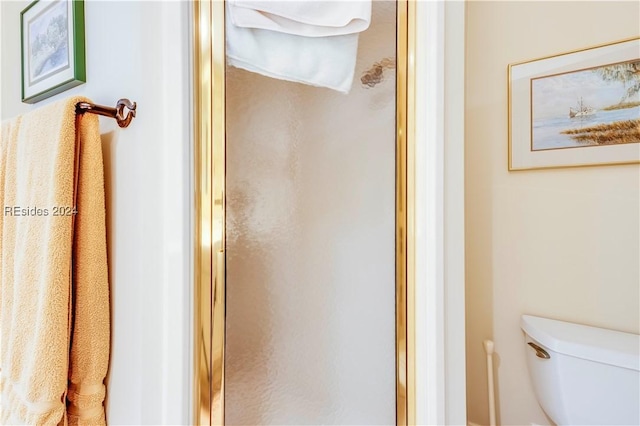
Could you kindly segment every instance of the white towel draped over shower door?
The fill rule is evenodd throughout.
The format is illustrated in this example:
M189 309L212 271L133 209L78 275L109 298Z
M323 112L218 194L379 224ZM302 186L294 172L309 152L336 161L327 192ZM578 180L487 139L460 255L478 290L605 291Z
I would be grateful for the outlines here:
M323 1L319 0L289 1L230 0L226 7L227 57L229 65L275 78L329 88L345 93L349 92L353 80L358 44L358 34L369 27L371 16L371 0L355 1Z

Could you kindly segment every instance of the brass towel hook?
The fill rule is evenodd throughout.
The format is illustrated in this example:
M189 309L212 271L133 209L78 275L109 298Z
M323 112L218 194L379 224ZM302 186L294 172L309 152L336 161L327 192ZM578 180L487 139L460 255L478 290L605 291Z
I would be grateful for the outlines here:
M126 128L130 123L136 115L137 104L127 99L119 99L116 105L117 113L115 117L118 124L121 128ZM125 118L124 111L126 107L129 110Z
M86 112L93 113L108 117L115 118L119 127L124 128L128 127L128 126L136 115L137 104L127 99L119 99L115 108L108 107L85 102L79 102L76 106L76 114L82 114ZM125 116L125 108L128 110Z

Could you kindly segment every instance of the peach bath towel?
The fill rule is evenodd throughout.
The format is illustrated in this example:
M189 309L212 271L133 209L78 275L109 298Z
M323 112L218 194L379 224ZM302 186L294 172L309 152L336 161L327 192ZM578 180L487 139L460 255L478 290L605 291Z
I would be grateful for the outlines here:
M88 99L76 97L46 106L2 124L0 139L0 304L0 424L60 425L105 425L104 402L106 389L103 382L107 372L109 356L109 296L106 239L103 164L98 119L95 115L78 116L76 129L75 103Z

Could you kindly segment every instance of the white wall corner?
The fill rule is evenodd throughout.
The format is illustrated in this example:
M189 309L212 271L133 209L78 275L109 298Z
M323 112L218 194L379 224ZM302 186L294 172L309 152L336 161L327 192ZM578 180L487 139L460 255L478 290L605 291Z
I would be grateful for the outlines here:
M466 425L464 278L464 129L459 123L464 121L464 41L465 1L417 2L416 49L416 116L422 118L416 124L416 258L420 260L417 264L416 277L416 423L422 425Z
M446 421L447 425L466 425L466 373L465 350L465 250L464 162L465 134L464 128L465 116L465 27L466 1L445 1L444 23L444 68L445 72L444 87L444 218L444 277L445 305Z

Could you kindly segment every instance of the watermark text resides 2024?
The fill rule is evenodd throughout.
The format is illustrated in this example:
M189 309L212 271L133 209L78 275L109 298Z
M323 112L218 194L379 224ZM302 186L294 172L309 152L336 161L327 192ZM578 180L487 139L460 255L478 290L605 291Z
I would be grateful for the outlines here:
M3 215L6 217L41 217L58 216L63 217L76 215L78 212L75 207L65 206L54 206L50 208L43 208L31 206L30 207L14 206L5 206L3 210Z

